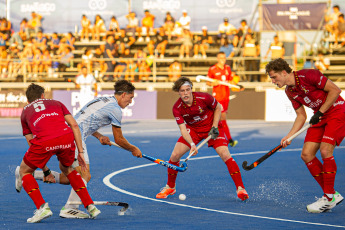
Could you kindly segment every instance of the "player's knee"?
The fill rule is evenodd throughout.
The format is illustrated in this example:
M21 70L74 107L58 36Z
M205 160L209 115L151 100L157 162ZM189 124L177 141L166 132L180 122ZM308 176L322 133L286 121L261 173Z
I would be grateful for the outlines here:
M310 162L310 161L315 157L310 154L306 152L302 151L301 155L301 159L306 163Z
M333 151L331 149L327 148L325 148L321 147L320 150L321 155L322 159L330 157L333 155Z

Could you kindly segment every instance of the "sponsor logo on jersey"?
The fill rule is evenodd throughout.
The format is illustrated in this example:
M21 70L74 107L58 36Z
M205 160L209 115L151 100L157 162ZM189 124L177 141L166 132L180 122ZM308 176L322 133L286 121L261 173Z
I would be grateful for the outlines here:
M295 99L299 96L297 95L292 98Z
M181 116L186 117L190 115L188 114L185 114Z
M59 114L55 112L51 113L45 114L43 114L34 121L33 125L36 126L37 123L42 119L46 117L54 116L58 116Z
M334 107L338 105L343 105L344 103L344 101L339 101L333 104Z
M321 75L320 82L317 84L320 86L322 82L323 76L324 75Z
M69 145L59 145L50 147L46 147L46 151L51 151L60 149L64 149L71 148L71 144L67 144Z

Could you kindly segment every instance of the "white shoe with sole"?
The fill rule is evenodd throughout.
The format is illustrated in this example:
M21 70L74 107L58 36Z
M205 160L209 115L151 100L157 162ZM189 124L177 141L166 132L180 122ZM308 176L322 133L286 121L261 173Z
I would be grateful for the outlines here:
M96 207L94 204L91 204L87 206L87 209L90 215L90 218L94 219L95 218L102 212L98 209Z
M20 193L20 192L22 188L22 179L19 172L20 168L20 166L17 166L15 172L15 187L17 192Z
M34 215L33 217L27 219L27 223L37 223L44 219L49 218L53 214L50 208L49 207L48 203L44 203L39 209L35 210Z
M337 205L336 200L334 195L333 198L330 202L325 196L324 196L320 198L315 202L311 204L306 207L308 212L313 213L320 213L325 212L332 209L333 208Z
M60 211L59 217L60 216L62 218L79 219L85 219L91 217L88 214L78 209L74 208L67 208L63 207Z

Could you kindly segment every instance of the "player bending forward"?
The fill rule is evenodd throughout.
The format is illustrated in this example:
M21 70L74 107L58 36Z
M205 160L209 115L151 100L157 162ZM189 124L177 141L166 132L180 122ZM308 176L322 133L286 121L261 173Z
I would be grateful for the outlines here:
M139 148L129 143L123 135L121 127L122 115L122 110L129 105L134 97L134 92L135 88L133 84L125 80L120 80L115 83L115 92L113 97L100 97L94 99L88 103L76 114L75 118L81 131L82 144L84 152L87 169L86 171L81 171L81 168L77 161L74 162L73 166L82 176L85 186L91 179L89 158L86 144L85 143L88 136L92 135L98 139L102 145L111 145L109 137L105 136L98 132L99 129L110 124L112 125L112 130L115 142L125 149L131 152L133 156L142 157L142 154ZM81 201L73 189L70 194L70 195L65 205L60 212L60 217L67 218L88 218L89 216L84 212L79 209L79 205L70 204L68 203ZM52 171L50 175L45 175L47 171L50 172L49 168L46 165L43 169L44 173L41 171L37 171L34 175L35 179L56 183L65 184L69 184L70 181L62 174L58 172Z
M27 219L27 223L35 223L52 216L52 212L40 193L39 187L36 181L32 175L36 168L43 168L52 156L56 155L60 163L59 164L61 170L68 179L73 189L78 195L89 212L91 218L94 218L101 213L93 204L92 200L79 173L78 173L70 166L73 164L75 156L75 148L74 139L78 150L77 158L84 171L87 167L84 159L81 136L79 128L75 120L63 104L54 100L44 99L44 88L38 85L32 84L27 89L26 94L29 104L25 106L21 115L21 120L23 133L30 147L26 153L20 166L16 171L16 188L19 193L21 189L21 184L32 200L37 208L33 217ZM21 177L22 183L19 182Z
M169 163L178 166L181 158L188 150L197 152L196 144L197 144L211 134L212 138L208 143L208 145L213 147L225 163L237 189L237 195L241 200L245 200L249 197L244 187L242 180L240 171L238 166L234 159L232 158L228 148L228 141L225 136L222 125L218 127L222 109L222 106L210 95L206 93L192 92L192 82L187 77L181 77L174 83L173 88L174 91L179 93L180 97L173 107L173 113L181 132L181 136L178 140L175 146L169 161ZM155 197L159 199L163 199L176 193L175 183L177 176L177 171L168 168L168 180L167 184Z
M293 106L297 115L294 123L289 133L280 141L284 148L291 143L284 143L288 138L301 129L305 122L307 117L305 110L303 106L304 105L314 110L314 114L309 122L312 126L308 130L305 139L301 155L302 158L314 179L318 182L324 193L322 197L315 202L307 206L308 212L315 213L319 213L327 211L333 208L344 199L334 188L334 184L337 168L333 153L335 145L340 145L345 135L345 106L344 99L340 96L341 90L330 80L323 76L320 71L312 69L306 69L298 71L293 71L284 59L279 58L272 61L266 66L266 71L269 75L273 83L280 88L286 86L285 91ZM323 165L315 155L319 149L323 161Z

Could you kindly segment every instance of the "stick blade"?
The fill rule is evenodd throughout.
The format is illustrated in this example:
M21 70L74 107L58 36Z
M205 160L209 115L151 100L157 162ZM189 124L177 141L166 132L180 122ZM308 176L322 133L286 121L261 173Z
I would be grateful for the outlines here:
M248 162L246 161L245 160L242 164L242 168L247 171L251 170L253 168L255 168L251 166L253 165L247 166Z

